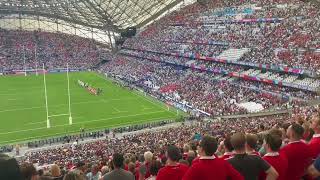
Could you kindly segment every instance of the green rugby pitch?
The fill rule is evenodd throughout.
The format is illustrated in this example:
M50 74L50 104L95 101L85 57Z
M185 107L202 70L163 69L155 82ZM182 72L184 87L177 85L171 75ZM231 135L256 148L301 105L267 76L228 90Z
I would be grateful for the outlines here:
M69 125L67 77L65 73L57 74L46 74L49 116L50 116L51 128L46 128L46 114L43 75L17 76L6 76L0 77L0 125L0 144L10 144L32 140L36 140L40 139L68 134L78 133L81 127L85 128L87 131L145 123L171 119L175 119L179 116L173 107L168 111L167 107L162 103L148 96L145 96L136 91L132 91L118 86L111 81L94 72L78 72L70 74L71 109L73 120L73 125ZM94 87L100 87L104 92L99 96L95 96L90 94L76 83L78 79L88 83Z

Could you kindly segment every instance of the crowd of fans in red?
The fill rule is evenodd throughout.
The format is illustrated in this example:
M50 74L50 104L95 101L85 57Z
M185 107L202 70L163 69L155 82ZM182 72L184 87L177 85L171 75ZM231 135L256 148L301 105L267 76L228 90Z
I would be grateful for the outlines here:
M69 144L50 149L27 153L20 163L4 155L0 155L0 179L35 180L39 179L92 180L174 180L245 179L249 180L264 179L294 180L307 179L320 179L320 114L318 107L303 107L294 109L293 114L275 115L269 116L207 121L200 120L186 123L179 126L155 131L148 131L104 139L88 143ZM225 33L208 31L204 26L197 24L208 10L219 7L232 7L253 1L244 0L216 1L205 7L194 4L170 15L153 24L138 36L126 42L125 47L162 52L178 51L181 43L163 42L164 38L176 41L199 41L211 39L215 41L227 41L229 47L240 48L251 48L251 51L239 61L244 61L274 64L282 64L317 71L319 67L316 40L318 36L319 22L316 18L317 12L312 6L299 1L279 0L271 1L278 4L289 3L290 8L276 8L267 0L254 1L257 5L264 8L251 15L246 15L245 18L284 18L280 24L274 23L243 25L224 24ZM160 61L165 61L177 64L181 63L182 58L164 57L146 52L131 52L131 55L143 56L143 58L128 57L128 55L116 55L113 61L102 66L99 70L141 87L150 94L170 97L172 99L185 102L214 116L247 112L235 104L250 101L263 104L264 108L282 108L289 103L294 106L301 106L303 100L308 100L317 96L313 93L268 85L249 83L245 81L226 79L218 75L171 65ZM26 32L27 42L35 42L39 48L40 59L47 62L47 66L51 67L62 65L66 60L56 60L61 54L76 67L88 67L97 61L96 56L86 52L97 52L96 46L85 40L68 36L61 39L49 33L35 32L31 35ZM14 37L12 41L2 35L3 54L8 54L0 60L0 65L9 69L21 67L21 61L15 58L12 48L5 47L21 43ZM183 50L207 56L217 56L227 47L202 45L191 43ZM212 67L238 70L244 67L207 63ZM170 24L184 21L193 22L187 27L167 26ZM286 94L289 98L270 95L270 91L276 94ZM69 48L59 51L61 41ZM28 58L27 62L31 63L32 53L25 53ZM85 41L86 48L79 48ZM24 37L22 32L12 32L20 35ZM259 91L253 90L252 86L257 87ZM226 20L230 17L218 17ZM41 48L49 48L41 52Z
M14 175L21 173L25 180L32 177L36 179L66 179L70 176L80 176L75 179L137 179L170 179L174 180L187 179L225 179L293 179L300 180L301 178L312 179L320 175L319 163L320 147L320 117L318 108L309 107L296 109L291 116L287 114L262 117L240 118L224 120L186 122L180 126L148 131L113 137L88 143L68 144L51 149L27 153L21 163L19 168L15 169ZM12 161L7 157L0 155L0 166ZM6 172L4 167L0 177L8 177L13 170Z

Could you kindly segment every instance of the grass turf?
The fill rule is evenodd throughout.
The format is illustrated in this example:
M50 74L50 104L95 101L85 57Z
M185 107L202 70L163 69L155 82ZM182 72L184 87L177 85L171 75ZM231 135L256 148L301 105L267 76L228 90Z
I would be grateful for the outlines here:
M141 95L136 91L132 91L119 87L102 76L93 72L82 72L78 73L70 73L71 107L73 119L73 125L68 125L68 115L63 115L68 113L68 102L67 79L66 74L46 74L47 84L48 104L51 126L50 130L46 128L46 116L43 75L37 76L33 75L25 77L23 76L8 76L0 77L0 83L2 88L0 88L0 144L9 144L36 139L57 136L79 132L80 127L84 127L87 130L93 130L137 124L177 118L176 110L172 109L168 111L165 105L149 97ZM95 96L90 94L76 83L78 79L88 83L94 87L100 87L104 92L99 96Z

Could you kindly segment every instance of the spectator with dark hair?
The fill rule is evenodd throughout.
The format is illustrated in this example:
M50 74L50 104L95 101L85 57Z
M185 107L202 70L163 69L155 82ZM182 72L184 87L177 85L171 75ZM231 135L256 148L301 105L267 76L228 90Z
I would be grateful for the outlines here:
M233 156L233 152L234 148L232 147L231 140L231 136L228 135L224 140L223 142L224 152L223 156L221 158L225 160Z
M44 175L44 170L43 169L39 169L38 172L38 174L40 177Z
M320 154L320 120L319 115L316 115L315 117L314 115L311 121L311 127L313 130L315 134L313 136L310 142L309 141L309 145L311 153L311 157L314 159L316 159Z
M156 180L157 175L159 170L160 170L161 166L161 162L157 160L153 160L150 165L150 174L151 174L149 178L145 179L148 180Z
M87 166L85 162L81 161L78 161L76 164L76 169L73 170L73 172L82 176L85 178L86 174L85 174L87 170Z
M260 153L256 151L258 140L258 136L254 134L246 134L246 153L250 155L255 155L260 156Z
M130 172L126 171L123 169L124 163L124 158L122 154L116 153L113 156L112 163L114 167L114 169L101 178L99 179L102 180L133 180L135 179L134 175Z
M280 147L281 149L282 141L281 136L274 134L268 133L270 134L266 134L264 138L264 144L267 154L264 155L263 159L267 162L273 167L275 168L279 175L278 180L285 180L287 179L286 176L288 165L288 161L286 157L284 155L280 154L279 153ZM261 178L262 179L266 179L266 177L264 173L263 174Z
M24 180L37 180L38 178L38 173L35 167L30 163L24 163L20 165L20 169L22 176Z
M159 180L169 180L167 179L174 180L181 180L184 175L188 169L188 166L179 163L178 161L182 158L181 153L179 148L173 145L169 146L168 145L166 152L167 159L167 163L165 167L161 168L159 171L156 179Z
M228 162L222 159L215 157L215 153L218 147L217 142L215 138L210 136L204 136L200 142L198 149L200 157L199 161L196 161L198 162L192 164L192 165L183 178L183 180L209 180L213 178L217 180L223 180L227 179L236 180L242 180L243 178L240 173L235 170Z
M281 153L287 157L288 161L288 168L286 178L292 180L300 180L304 175L308 166L311 164L311 153L308 145L301 141L304 133L304 130L302 126L296 123L293 123L287 130L287 135L289 140L289 144L282 148L280 152Z
M22 180L22 177L20 172L18 163L17 163L16 159L10 157L4 154L1 154L0 152L0 179L3 180L7 180L5 179L12 180L10 179L18 180Z
M279 136L281 139L282 141L285 137L285 135L283 135L283 133L281 129L273 128L268 131L265 132L267 133L263 135L263 141L265 137L264 136L268 134L275 135ZM267 152L265 148L265 146L261 146L260 150L259 151L259 155L260 153L263 157ZM281 146L282 147L283 145L283 140Z
M232 158L228 159L228 162L237 170L243 175L246 180L253 180L258 179L260 173L266 172L267 176L268 180L274 179L273 180L277 179L278 175L277 171L260 157L255 155L248 155L246 152L246 137L244 133L235 133L231 138L231 143L235 150L235 154Z
M262 123L261 125L260 123L258 131L260 132L264 132L265 131L265 127Z

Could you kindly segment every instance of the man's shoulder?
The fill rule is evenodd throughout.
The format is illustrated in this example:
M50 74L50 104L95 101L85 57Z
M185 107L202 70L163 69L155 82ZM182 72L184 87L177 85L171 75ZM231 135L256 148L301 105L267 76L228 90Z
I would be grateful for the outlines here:
M259 160L257 161L263 160L262 157L261 157L257 155L248 155L247 158L250 159L255 160Z
M250 161L248 162L259 161L265 161L259 156L255 155L243 154L238 154L240 155L235 155L232 157L226 160L228 161L228 162L232 164L235 163L246 161L246 162Z
M127 176L133 176L133 174L132 173L127 171L123 169L118 169L120 170L114 170L104 175L104 179L108 179L106 177L114 176L115 175L119 174Z
M179 164L180 169L188 169L189 167L187 165L183 164Z
M123 174L127 175L128 176L132 176L134 175L130 172L123 169L120 169L120 173Z

